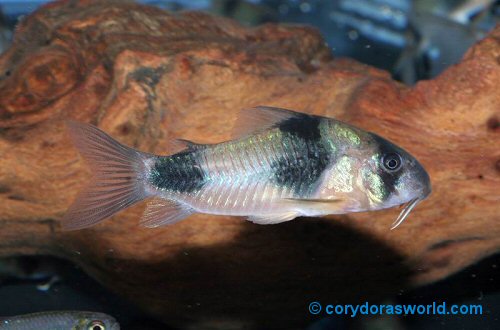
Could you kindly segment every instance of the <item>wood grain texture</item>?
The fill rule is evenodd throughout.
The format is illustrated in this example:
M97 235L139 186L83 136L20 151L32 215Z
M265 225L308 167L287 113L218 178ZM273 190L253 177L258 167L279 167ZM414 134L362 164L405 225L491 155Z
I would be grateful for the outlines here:
M462 61L433 80L420 82L412 89L392 80L386 72L346 59L332 58L319 33L312 28L269 24L247 29L230 20L193 12L175 14L121 1L80 1L55 1L26 18L17 29L12 47L0 57L0 256L47 254L70 259L104 284L172 325L213 326L219 327L301 325L311 321L306 304L314 300L336 303L375 302L408 287L438 280L500 250L500 26L466 53ZM405 223L394 231L388 230L400 209L316 219L305 218L274 226L258 226L234 217L197 215L167 228L147 229L137 226L145 204L141 203L90 229L61 233L59 221L76 194L90 177L89 169L70 142L63 121L69 119L93 123L122 142L143 151L166 154L173 137L211 143L228 139L239 109L258 105L277 106L334 117L387 137L417 157L429 171L434 193L416 208Z

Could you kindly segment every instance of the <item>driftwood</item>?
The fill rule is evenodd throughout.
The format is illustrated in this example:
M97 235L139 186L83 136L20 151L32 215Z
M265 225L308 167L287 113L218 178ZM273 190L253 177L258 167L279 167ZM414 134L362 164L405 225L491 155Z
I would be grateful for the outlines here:
M419 82L413 89L393 81L387 73L347 59L333 59L318 32L311 28L269 24L253 29L242 27L230 20L192 12L176 14L121 1L81 1L60 1L48 5L25 19L18 27L12 47L0 57L0 256L47 254L70 259L102 283L173 325L198 324L233 327L244 325L301 325L310 321L307 305L311 300L340 303L383 299L406 287L438 280L500 250L500 27L468 51L461 63L453 66L435 80ZM433 188L432 196L416 208L404 224L392 232L388 230L400 209L317 219L304 218L278 225L258 226L234 217L196 215L173 226L148 230L137 225L145 203L139 204L91 229L62 233L58 220L88 179L90 171L69 140L63 121L69 119L93 123L120 140L143 151L167 154L170 139L185 138L202 142L217 142L230 138L230 130L239 109L259 105L277 106L335 117L387 137L414 154L430 172Z

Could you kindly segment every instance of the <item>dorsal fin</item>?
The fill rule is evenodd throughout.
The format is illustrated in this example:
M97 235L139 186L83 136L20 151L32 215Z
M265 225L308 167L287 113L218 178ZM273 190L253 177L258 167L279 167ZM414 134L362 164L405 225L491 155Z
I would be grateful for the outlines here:
M205 144L195 143L195 142L185 139L179 139L175 140L180 144L185 146L184 147L190 150L196 150L202 148L203 148L207 145Z
M281 108L264 106L257 106L257 107L241 110L238 115L233 130L232 138L238 138L247 136L253 133L265 130L272 127L281 122L294 117L298 117L305 114L300 113L290 110Z
M206 144L202 144L193 142L189 140L183 139L172 139L174 140L170 140L167 148L168 154L174 154L187 149L187 150L191 151L193 150L197 150L206 146Z

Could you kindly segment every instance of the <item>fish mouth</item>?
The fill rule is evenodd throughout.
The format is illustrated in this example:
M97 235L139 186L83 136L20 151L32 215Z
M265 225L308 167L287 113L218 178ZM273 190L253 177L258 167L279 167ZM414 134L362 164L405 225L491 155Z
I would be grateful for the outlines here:
M411 200L404 206L404 208L400 213L397 218L393 223L390 229L391 230L395 229L396 228L407 218L409 214L418 203L424 199L422 198L415 198Z

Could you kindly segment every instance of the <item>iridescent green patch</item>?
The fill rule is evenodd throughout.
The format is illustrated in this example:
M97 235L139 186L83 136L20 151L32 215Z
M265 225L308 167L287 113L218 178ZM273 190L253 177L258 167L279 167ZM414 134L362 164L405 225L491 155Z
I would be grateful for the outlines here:
M370 201L376 204L382 203L389 195L389 191L385 187L384 181L382 180L381 176L367 168L362 171L363 180L367 186L366 185L367 191L368 196Z
M334 127L334 133L341 141L345 141L351 145L356 145L354 146L360 145L361 141L361 140L358 134L352 129L343 125L339 124L335 124Z

